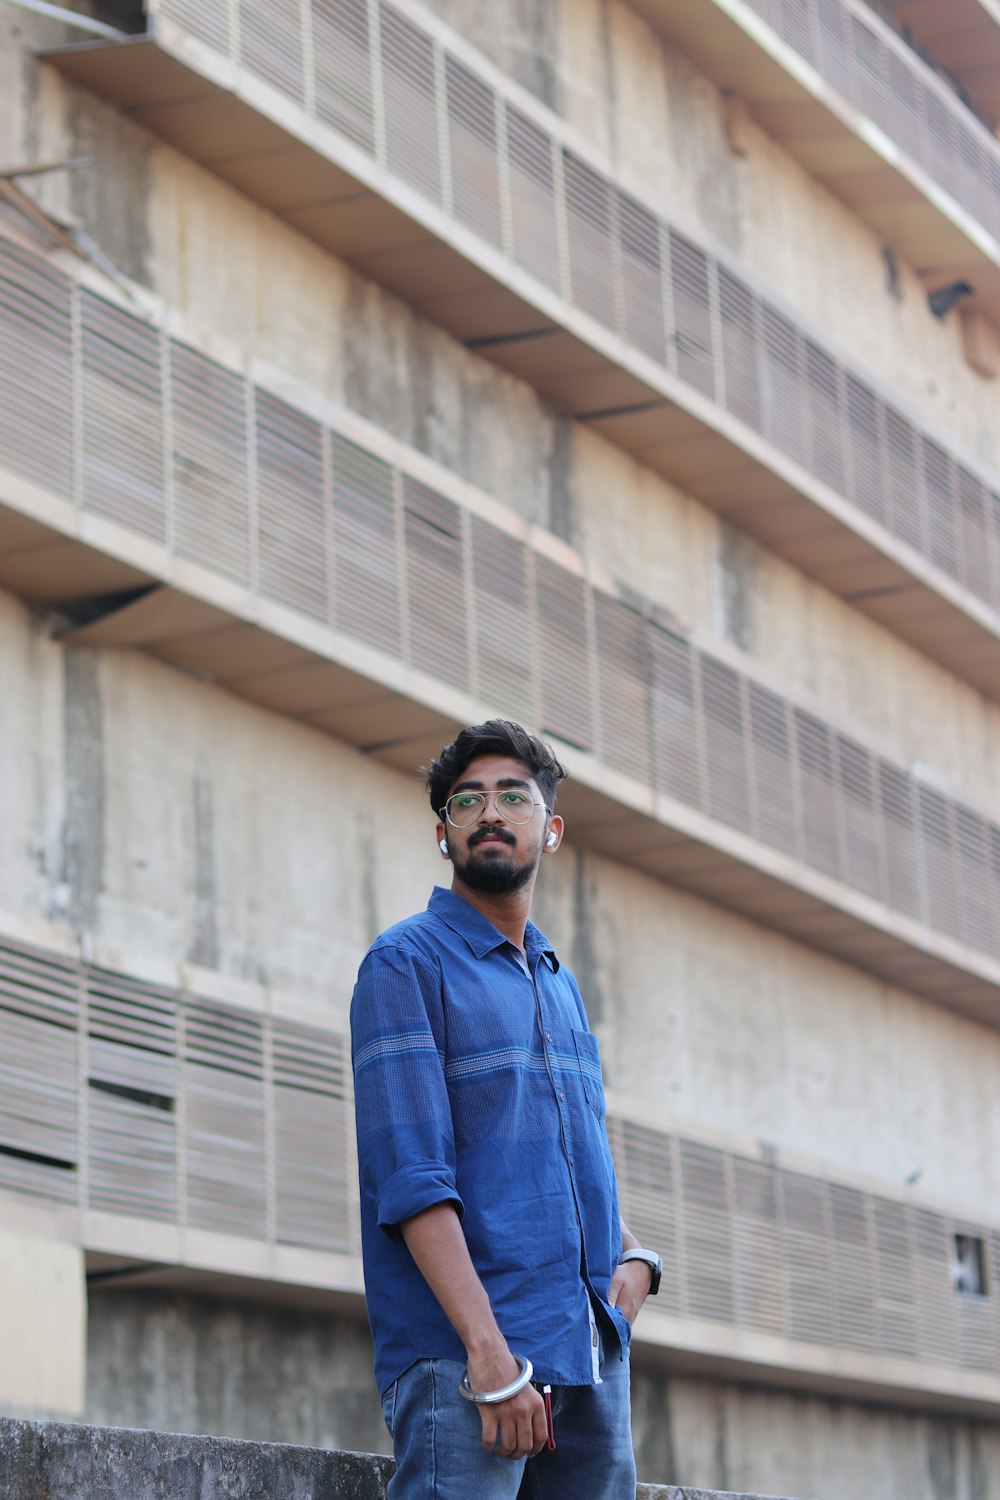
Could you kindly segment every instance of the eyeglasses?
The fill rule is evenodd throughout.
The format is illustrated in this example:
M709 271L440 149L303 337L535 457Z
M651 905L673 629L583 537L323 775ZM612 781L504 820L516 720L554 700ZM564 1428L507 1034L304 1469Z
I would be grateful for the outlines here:
M514 788L507 788L491 793L469 791L454 793L439 811L441 817L456 827L467 827L478 821L492 795L495 808L504 821L513 824L524 824L532 820L536 806L545 807L544 803L535 801L527 791Z

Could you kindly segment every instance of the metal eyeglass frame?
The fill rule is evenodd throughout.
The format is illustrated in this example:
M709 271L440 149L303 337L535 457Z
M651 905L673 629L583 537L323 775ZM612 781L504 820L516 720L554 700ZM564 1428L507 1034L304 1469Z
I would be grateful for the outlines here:
M526 818L519 821L508 816L496 799L508 790L520 790L511 788L501 788L496 791L490 792L467 791L454 793L438 811L441 820L457 828L471 827L476 823L488 805L488 798L492 797L494 808L504 822L516 826L525 826L533 819L534 811ZM450 805L455 797L470 797L479 799L481 805L467 823L459 822L451 816ZM546 804L535 799L530 799L531 808L541 807L551 816L551 811Z

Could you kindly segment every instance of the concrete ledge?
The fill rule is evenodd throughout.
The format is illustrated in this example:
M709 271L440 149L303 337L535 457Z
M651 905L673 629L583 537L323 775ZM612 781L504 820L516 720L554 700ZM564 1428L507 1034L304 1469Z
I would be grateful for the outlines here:
M256 1443L229 1439L66 1424L22 1422L0 1419L0 1492L5 1500L146 1500L334 1500L385 1500L385 1487L392 1470L391 1461L378 1456L328 1452L298 1446Z
M0 1492L5 1500L159 1500L331 1500L385 1500L392 1461L377 1455L322 1451L300 1446L257 1443L232 1439L52 1423L23 1422L0 1418ZM729 1495L665 1486L641 1484L636 1500L764 1500L760 1497Z

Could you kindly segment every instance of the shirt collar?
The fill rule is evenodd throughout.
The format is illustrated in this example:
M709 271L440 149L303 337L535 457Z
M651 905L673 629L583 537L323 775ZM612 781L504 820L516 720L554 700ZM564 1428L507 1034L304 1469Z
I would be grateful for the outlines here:
M510 941L491 922L466 901L451 890L436 885L428 903L428 911L441 920L466 942L476 957L481 958ZM559 961L547 938L530 920L526 925L525 948L530 965L538 957L544 957L553 972L558 971Z

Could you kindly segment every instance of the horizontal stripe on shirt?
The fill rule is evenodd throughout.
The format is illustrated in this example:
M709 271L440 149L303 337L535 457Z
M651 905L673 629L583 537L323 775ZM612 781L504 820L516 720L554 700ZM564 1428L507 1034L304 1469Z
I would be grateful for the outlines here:
M602 1303L624 1346L630 1333L625 1319L607 1304L609 1282L621 1250L616 1182L604 1122L604 1096L597 1039L591 1033L577 983L539 929L528 923L523 956L474 906L438 887L426 910L388 930L372 946L361 965L351 1010L365 1279L379 1387L384 1390L418 1358L464 1358L464 1348L405 1247L399 1224L437 1203L450 1203L461 1217L470 1254L510 1348L531 1358L538 1378L557 1384L591 1384L593 1380L591 1305Z

